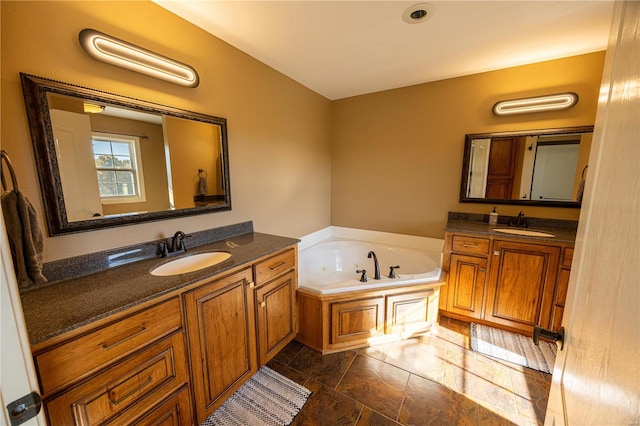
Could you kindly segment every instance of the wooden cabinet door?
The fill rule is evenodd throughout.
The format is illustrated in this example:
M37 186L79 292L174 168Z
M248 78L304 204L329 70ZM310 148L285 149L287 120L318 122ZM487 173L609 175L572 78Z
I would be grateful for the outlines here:
M430 306L430 297L434 297L435 291L433 289L387 296L386 307L386 334L399 333L411 333L425 330L429 328L435 320L436 315L434 315L435 306Z
M522 243L516 241L494 240L492 247L492 255L487 292L484 319L493 322L518 329L531 334L534 326L538 324L545 328L549 327L551 309L560 249L559 247Z
M259 365L264 365L295 336L295 273L291 272L271 282L256 289L255 294L257 316L257 333Z
M384 320L385 300L384 296L345 302L332 303L330 307L331 323L331 334L330 341L332 345L339 345L343 343L348 343L359 340L365 340L372 337L384 334Z
M488 170L485 197L492 199L511 199L517 159L518 141L518 137L506 137L504 138L492 138L491 143L488 166Z
M184 301L187 319L187 327L191 357L193 386L198 425L211 413L247 379L256 372L255 331L253 292L248 287L253 278L250 268L227 277L206 283L184 295Z
M482 318L482 307L484 294L487 259L479 257L456 254L451 255L449 275L447 282L448 295L447 296L447 311L463 315L472 318Z

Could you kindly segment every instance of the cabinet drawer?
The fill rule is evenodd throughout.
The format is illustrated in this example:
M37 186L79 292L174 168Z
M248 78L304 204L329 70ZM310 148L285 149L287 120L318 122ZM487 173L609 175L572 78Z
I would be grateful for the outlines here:
M131 423L131 425L140 426L191 426L195 423L192 417L191 398L187 385L180 392L174 395L164 402L158 407L147 413L142 418ZM109 424L117 425L122 424L119 418Z
M43 393L47 395L53 391L113 362L118 358L131 353L162 336L181 328L181 313L179 299L176 298L166 302L144 310L118 321L110 323L96 330L35 356L35 361Z
M255 284L258 286L281 274L290 270L295 267L295 253L293 249L291 249L267 259L255 265Z
M123 362L94 376L46 403L50 424L55 425L71 424L94 425L102 424L118 415L120 424L129 423L125 418L140 414L183 386L188 380L186 353L183 333L179 332L137 353ZM135 408L127 409L135 404Z
M452 239L452 251L456 252L472 254L478 254L487 255L489 252L489 238L484 238L474 237L458 235L454 235Z

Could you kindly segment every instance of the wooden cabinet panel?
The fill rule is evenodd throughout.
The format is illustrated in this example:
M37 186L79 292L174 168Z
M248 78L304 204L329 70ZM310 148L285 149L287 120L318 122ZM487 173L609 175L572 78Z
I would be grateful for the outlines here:
M247 288L252 279L251 269L246 269L230 276L206 283L192 291L185 293L184 299L191 356L193 387L196 405L197 420L200 424L212 412L246 380L256 371L255 334L253 292Z
M188 387L186 385L183 389L169 398L156 408L149 412L143 417L130 424L137 426L190 426L194 424L192 413L191 399ZM114 426L120 424L117 419L113 423Z
M487 259L478 257L455 254L451 254L450 269L447 287L448 293L446 310L473 318L481 318L485 285L485 279L487 263Z
M384 333L384 296L373 298L346 302L333 303L330 308L331 316L331 344L335 344L344 343L376 336Z
M118 421L124 424L127 416L131 417L131 412L135 411L137 416L169 394L174 392L188 382L188 364L183 332L179 332L143 350L128 358L121 363L74 387L46 403L49 423L53 425L79 424L86 425L99 425L121 414ZM135 405L135 410L124 411Z
M44 394L49 394L72 382L89 374L146 345L150 342L181 328L181 314L179 298L176 298L144 310L126 318L113 322L54 348L35 355L35 362L39 377L42 390Z
M257 333L259 366L264 365L295 336L295 298L296 280L294 271L286 275L256 289L255 294L257 317Z
M561 266L567 268L571 268L574 249L570 247L566 247L563 251Z
M553 302L552 317L550 327L552 330L556 331L561 327L570 275L570 270L573 254L573 248L564 248L561 261L561 267L558 272L555 293Z
M387 296L386 309L386 334L397 333L412 332L429 328L432 324L432 316L430 315L429 298L435 294L434 290L427 290L423 291Z
M487 300L484 319L519 329L526 332L532 332L534 326L538 324L546 328L549 326L556 271L558 266L560 250L558 247L499 240L494 240L492 247L493 253L490 275L487 287Z
M291 249L260 262L255 265L255 284L258 286L267 282L273 278L294 268L295 264L295 250Z

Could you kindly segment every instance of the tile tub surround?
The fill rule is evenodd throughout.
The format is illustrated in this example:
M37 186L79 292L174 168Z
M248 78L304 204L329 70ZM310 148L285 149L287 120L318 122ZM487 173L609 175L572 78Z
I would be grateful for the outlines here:
M106 317L168 294L201 280L221 273L247 263L291 245L296 244L299 240L293 238L250 232L229 237L197 246L193 244L201 238L191 239L191 247L188 253L217 250L229 252L232 256L226 261L211 267L185 274L163 277L153 276L148 272L168 259L153 257L107 269L88 275L80 276L22 292L21 298L28 335L32 346L51 338Z
M517 217L513 216L508 216L500 215L498 225L489 225L489 214L481 214L453 212L449 212L448 217L448 221L444 231L453 232L461 232L472 233L503 238L509 238L566 243L575 243L578 222L573 220L551 219L528 217L524 216L528 223L528 228L522 229L541 231L551 233L556 237L535 237L501 233L494 231L495 228L509 228L509 223Z

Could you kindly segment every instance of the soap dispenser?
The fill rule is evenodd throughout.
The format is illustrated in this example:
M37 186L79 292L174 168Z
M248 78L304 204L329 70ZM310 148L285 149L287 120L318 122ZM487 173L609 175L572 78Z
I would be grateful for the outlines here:
M497 225L498 221L498 214L496 210L496 207L494 206L492 211L489 216L489 224L492 225Z

